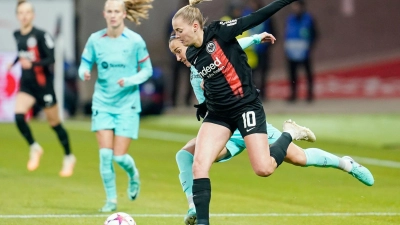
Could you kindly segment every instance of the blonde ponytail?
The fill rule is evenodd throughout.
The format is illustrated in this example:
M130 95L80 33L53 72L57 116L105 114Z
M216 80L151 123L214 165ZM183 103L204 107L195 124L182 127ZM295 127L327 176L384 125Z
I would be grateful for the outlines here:
M153 8L151 4L154 0L124 0L125 8L127 15L127 19L139 25L141 24L141 19L148 19L149 15L148 14L149 9Z
M199 4L204 1L213 1L211 0L189 0L189 5L194 7L195 5Z

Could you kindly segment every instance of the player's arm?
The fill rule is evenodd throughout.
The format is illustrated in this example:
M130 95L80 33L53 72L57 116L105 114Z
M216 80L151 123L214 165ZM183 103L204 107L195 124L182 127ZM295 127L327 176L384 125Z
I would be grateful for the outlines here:
M197 69L193 66L190 67L191 73L191 78L190 82L192 86L194 92L199 104L203 103L205 100L204 92L202 88L201 89L201 84L203 80L199 74L198 73Z
M214 29L216 29L219 37L226 41L232 40L232 39L246 31L260 24L269 18L277 12L284 7L297 0L275 0L275 1L260 9L246 16L240 18L225 22L219 22L218 24L214 24Z
M139 61L138 63L139 67L139 72L132 76L123 78L118 81L118 83L121 87L128 86L132 86L141 84L145 82L152 76L153 70L150 58L144 40L141 40L138 46L137 52Z
M19 61L19 56L17 55L15 59L12 63L9 64L7 69L8 71L12 69L11 68ZM13 35L17 42L18 42L16 34L16 33L15 31ZM18 49L18 46L17 47Z
M49 33L44 33L44 34L40 39L38 42L39 48L42 50L43 54L42 54L40 59L37 61L32 62L32 65L35 66L47 66L53 64L54 64L55 60L54 55L54 42L52 38Z
M92 40L92 35L88 40L86 44L81 57L81 62L78 71L79 76L81 80L89 80L90 78L90 73L95 59L94 54L95 56L94 51Z
M276 39L273 35L266 32L263 32L263 33L252 35L251 37L247 37L238 39L238 42L242 49L245 49L254 44L258 44L262 43L271 42L273 45Z

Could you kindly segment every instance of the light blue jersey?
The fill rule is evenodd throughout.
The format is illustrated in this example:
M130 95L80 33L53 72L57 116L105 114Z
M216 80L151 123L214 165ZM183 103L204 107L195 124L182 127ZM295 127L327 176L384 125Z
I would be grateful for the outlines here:
M205 100L204 94L204 90L201 88L201 84L203 80L201 76L199 74L196 68L192 65L190 68L191 73L190 77L190 81L196 97L198 101L199 104L203 103ZM242 49L245 49L250 46L254 44L258 44L261 42L261 38L258 34L256 35L252 35L251 37L247 37L238 39L238 42Z
M141 112L140 94L139 89L139 84L144 83L152 74L152 67L148 52L144 41L140 35L125 27L123 34L116 38L107 37L106 29L101 30L91 35L88 40L82 55L81 64L79 68L79 77L83 80L85 71L90 72L94 63L97 63L98 77L95 84L95 88L93 96L92 109L97 111L118 114L129 112ZM124 87L120 87L118 83L120 79L124 79Z

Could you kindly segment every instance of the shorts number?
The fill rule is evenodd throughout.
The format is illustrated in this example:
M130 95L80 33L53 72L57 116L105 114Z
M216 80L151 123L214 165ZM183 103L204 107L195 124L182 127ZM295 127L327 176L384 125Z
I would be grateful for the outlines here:
M47 94L43 96L43 99L45 103L50 104L53 102L53 96L51 94Z
M256 117L254 111L250 111L246 112L242 114L244 126L244 128L250 127L254 127L256 124Z

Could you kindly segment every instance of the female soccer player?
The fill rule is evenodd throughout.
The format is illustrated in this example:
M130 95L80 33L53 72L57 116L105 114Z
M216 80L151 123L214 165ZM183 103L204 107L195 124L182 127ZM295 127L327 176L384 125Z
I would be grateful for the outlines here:
M28 171L33 171L38 168L43 151L42 147L35 141L28 125L25 119L25 114L32 108L35 103L44 109L47 120L57 135L60 142L64 149L64 155L62 170L58 173L62 177L68 177L73 174L73 170L76 160L75 156L71 153L68 135L61 123L59 116L58 107L53 84L53 75L50 69L54 63L54 43L51 36L47 33L33 26L34 12L33 6L30 2L24 1L19 1L17 5L17 17L20 23L20 30L14 32L14 36L17 42L18 55L14 63L9 66L9 70L15 64L19 62L22 68L22 74L20 82L20 89L16 96L15 117L16 124L20 132L27 141L30 146L30 157L27 166Z
M365 184L369 186L373 185L374 179L372 175L368 169L364 167L360 167L360 165L350 158L346 157L340 158L326 151L316 148L309 148L304 150L293 143L290 143L285 160L287 162L294 165L299 166L331 167L340 169L347 172ZM187 143L182 149L177 152L176 159L180 173L179 178L181 184L188 201L189 209L184 219L185 224L190 225L194 225L196 221L196 211L193 202L193 198L192 189L193 183L192 166L195 149L196 137ZM172 53L176 55L176 59L184 64L191 69L191 73L190 78L192 86L199 104L203 103L205 99L201 85L203 80L196 70L186 59L186 48L176 37L174 33L169 40L169 47ZM241 153L247 147L239 131L236 129L232 136L217 157L216 162L223 162L228 160ZM274 43L275 39L273 36L264 32L264 33L250 37L242 38L238 40L239 45L244 49L252 44L256 44L268 41ZM273 144L280 137L281 132L270 124L266 123L269 144Z
M106 193L107 202L99 211L104 212L116 211L117 205L117 199L115 177L113 165L113 159L127 172L129 180L128 189L128 196L129 200L135 200L139 193L140 183L138 170L133 159L128 153L128 149L131 139L138 139L139 115L141 110L139 85L147 80L152 74L152 66L145 42L140 35L124 26L124 19L126 18L140 25L140 20L148 17L148 11L151 7L152 0L106 0L103 13L107 24L107 28L94 33L89 37L82 55L82 59L78 74L82 80L88 80L92 77L90 73L93 63L97 63L98 75L93 96L92 109L92 131L95 131L100 151L100 172Z

